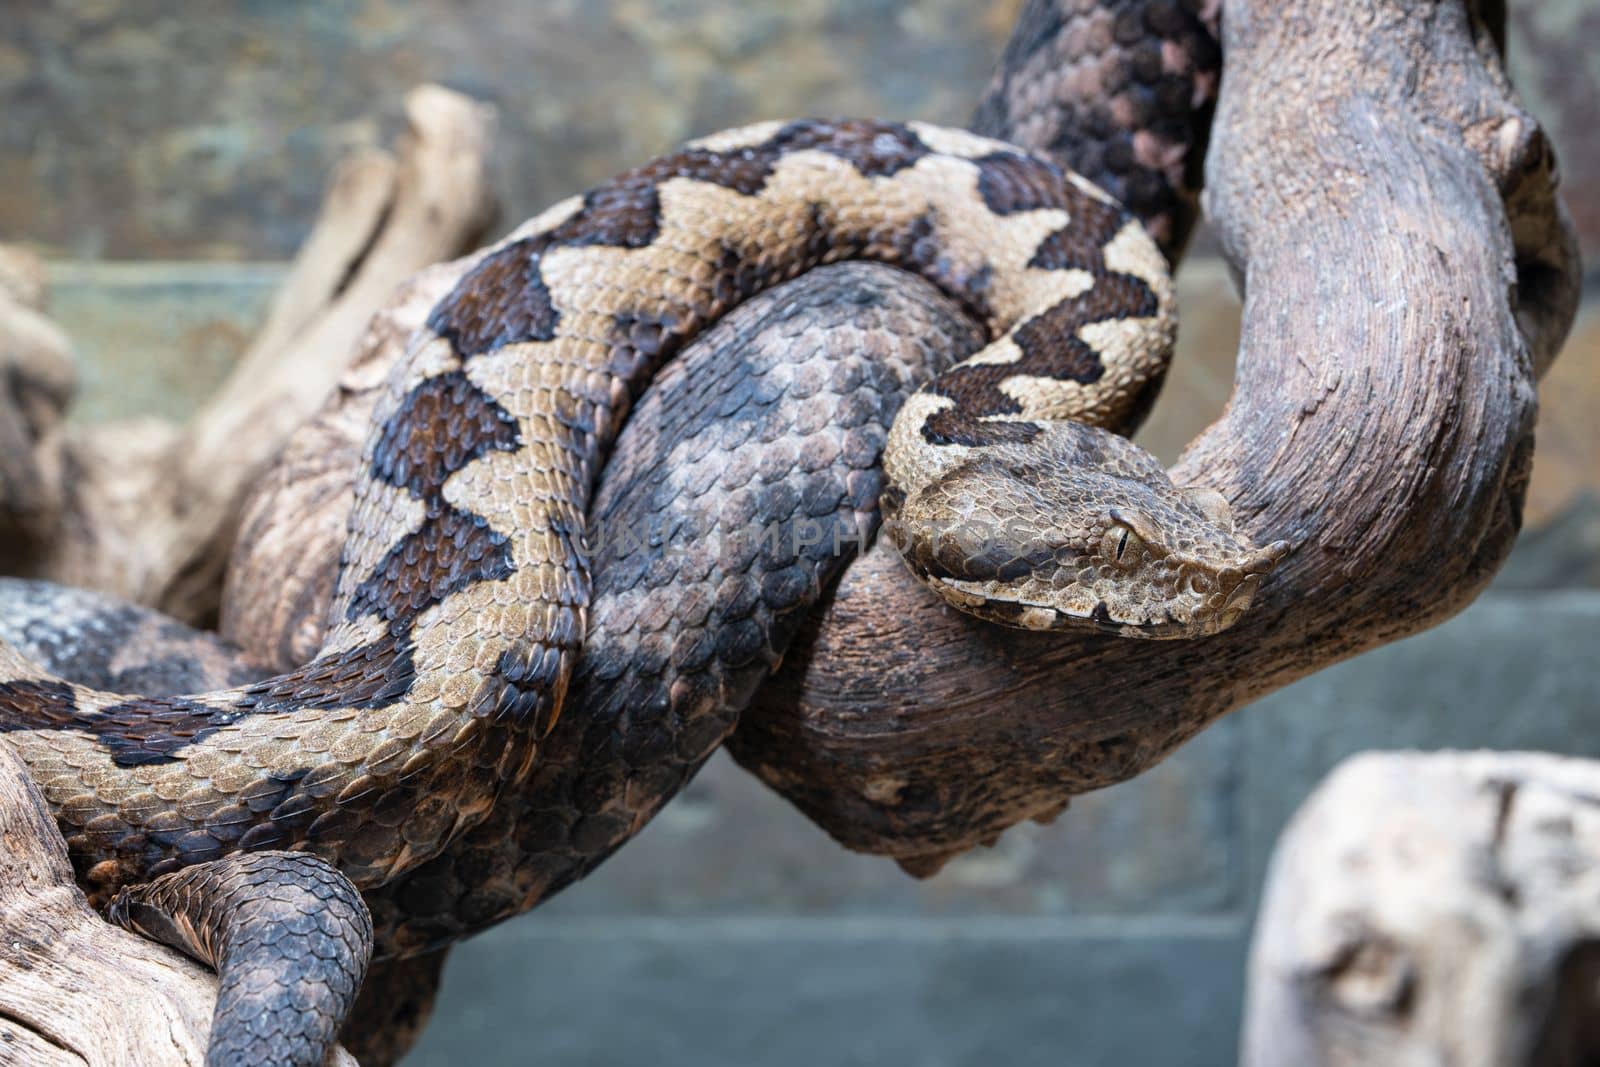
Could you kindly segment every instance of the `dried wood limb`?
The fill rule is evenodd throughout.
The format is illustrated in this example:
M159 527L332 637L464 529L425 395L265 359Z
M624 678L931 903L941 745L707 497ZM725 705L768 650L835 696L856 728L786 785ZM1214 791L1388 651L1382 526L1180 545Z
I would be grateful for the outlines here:
M0 506L0 556L20 555L36 548L39 541L49 534L61 505L60 471L51 467L66 407L76 386L76 367L67 338L44 313L44 272L42 263L19 249L0 246Z
M1246 296L1236 389L1225 415L1189 447L1173 471L1176 483L1214 486L1226 496L1242 529L1257 542L1286 537L1296 546L1240 625L1212 639L1166 643L1002 632L956 615L907 578L891 550L881 544L854 567L729 742L735 755L850 848L891 855L918 874L1027 817L1053 817L1072 795L1137 775L1222 714L1326 665L1438 623L1468 604L1502 561L1516 535L1532 449L1536 371L1554 357L1568 328L1579 288L1574 243L1555 195L1551 152L1537 124L1515 100L1492 43L1459 0L1424 5L1394 0L1229 0L1222 19L1227 67L1208 159L1207 207Z
M189 622L215 615L220 581L244 493L280 451L289 433L317 409L342 374L371 313L396 286L418 270L476 245L494 213L487 172L495 125L492 109L448 90L427 85L407 97L408 132L400 139L397 158L376 151L356 156L339 167L318 222L280 292L261 333L218 393L183 427L151 419L69 429L34 443L32 467L46 476L42 487L19 492L14 475L0 482L0 514L27 514L32 541L0 558L3 570L111 592L159 608ZM0 412L0 436L16 436L17 421ZM49 503L42 516L34 500Z
M0 890L0 1063L47 1067L169 1064L175 1067L202 1064L216 992L215 975L175 952L103 921L75 885L66 849L42 797L12 749L0 741ZM325 1062L342 1067L354 1067L356 1060L337 1047Z
M1579 1067L1600 1055L1600 763L1531 753L1368 753L1341 764L1305 803L1279 838L1253 942L1242 1063L1249 1067L1341 1067L1382 1063L1536 1064L1542 1067Z

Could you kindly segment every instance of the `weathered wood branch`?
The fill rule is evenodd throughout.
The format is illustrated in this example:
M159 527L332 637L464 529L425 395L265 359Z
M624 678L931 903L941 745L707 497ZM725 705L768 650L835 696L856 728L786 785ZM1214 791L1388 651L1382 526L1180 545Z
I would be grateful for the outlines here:
M1380 1063L1482 1063L1577 1067L1600 1054L1600 907L1594 875L1600 867L1600 763L1531 753L1369 753L1344 762L1308 798L1279 839L1253 941L1242 1063L1249 1067L1349 1067Z
M1551 152L1535 120L1516 103L1489 35L1479 31L1461 0L1424 5L1400 0L1232 0L1222 18L1227 68L1209 155L1206 204L1246 300L1235 391L1225 414L1184 452L1173 479L1219 489L1252 539L1290 538L1295 548L1240 625L1210 640L1164 643L1004 632L960 617L912 582L884 544L856 564L729 742L735 755L850 848L892 855L918 874L1029 816L1050 818L1075 794L1138 774L1219 716L1319 668L1440 622L1469 603L1504 558L1515 536L1531 457L1536 371L1553 359L1569 326L1579 287L1574 242L1555 195Z
M1503 558L1516 532L1532 446L1533 377L1558 351L1578 292L1572 238L1554 194L1549 148L1506 84L1490 33L1477 32L1461 0L1421 6L1397 0L1311 0L1288 9L1260 0L1236 0L1224 18L1229 68L1212 143L1209 205L1247 298L1237 388L1226 415L1190 447L1174 472L1178 481L1220 488L1252 538L1290 537L1297 549L1238 628L1206 641L1156 644L1003 631L956 616L909 578L883 545L856 564L732 741L734 753L848 846L890 855L918 874L1024 818L1052 816L1073 795L1138 773L1228 710L1320 667L1438 622L1469 602ZM305 320L281 310L239 380L190 426L147 433L137 454L107 429L89 446L61 446L81 467L55 522L62 535L35 572L158 604L191 618L204 613L229 526L164 514L173 500L225 514L275 446L208 470L193 461L255 432L250 410L270 392L250 374L297 378L269 403L298 413L271 431L281 437L335 381L353 402L325 419L364 419L363 404L414 315L462 269L459 263L431 270L373 326L353 367L286 360L274 334L293 352L342 353L334 330L311 346ZM274 588L293 602L282 614L239 612L237 636L276 659L301 659L320 617L326 556L313 547L270 555L304 576ZM349 486L348 425L304 454L339 523L332 533L294 529L335 546ZM124 556L93 540L120 528L156 547ZM157 489L153 471L212 479L202 491ZM322 293L341 272L324 271L302 287ZM402 273L452 253L435 248Z
M45 284L43 263L19 249L0 247L0 504L0 557L22 560L38 552L41 541L51 532L61 507L61 473L51 465L56 456L65 410L76 387L76 369L69 340L45 314Z
M52 419L24 418L16 405L1 413L0 510L14 530L0 551L0 570L111 592L192 622L215 616L223 571L244 493L278 454L289 434L318 408L338 380L373 311L402 281L421 269L476 245L494 213L487 168L495 124L492 109L451 91L429 86L414 91L405 102L409 126L394 155L374 150L345 160L335 175L321 215L272 306L268 321L221 389L184 425L150 419L94 426L59 426L60 401ZM43 363L47 337L7 362L17 389L56 398L59 360ZM0 344L36 323L0 303Z

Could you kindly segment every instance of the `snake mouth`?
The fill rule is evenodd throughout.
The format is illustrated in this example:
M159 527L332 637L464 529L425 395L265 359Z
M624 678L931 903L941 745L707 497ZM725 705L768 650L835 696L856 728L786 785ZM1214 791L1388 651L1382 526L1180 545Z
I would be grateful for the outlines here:
M1242 575L1230 591L1217 613L1215 627L1210 632L1219 632L1234 625L1250 608L1263 580L1290 551L1290 544L1279 539L1253 552L1229 572Z
M1290 542L1278 539L1251 553L1237 567L1244 575L1258 577L1268 573L1275 568L1278 563L1289 554L1291 547Z
M1259 588L1263 572L1246 574L1229 594L1218 614L1218 630L1226 629L1232 626L1249 610L1255 594Z

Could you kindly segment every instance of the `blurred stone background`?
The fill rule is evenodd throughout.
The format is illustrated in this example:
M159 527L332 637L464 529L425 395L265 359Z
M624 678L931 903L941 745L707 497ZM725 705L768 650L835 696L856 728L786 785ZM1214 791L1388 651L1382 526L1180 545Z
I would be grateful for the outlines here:
M1249 928L1263 865L1279 827L1317 779L1345 754L1376 746L1537 748L1600 757L1600 677L1592 657L1600 621L1600 288L1598 272L1574 337L1544 384L1535 480L1523 541L1493 590L1450 624L1321 673L1213 727L1145 777L1079 800L1053 828L1024 827L919 884L886 861L848 854L721 757L632 846L579 888L455 952L435 1023L410 1065L795 1064L1231 1064L1235 1054ZM1021 3L944 0L333 0L325 3L237 0L183 6L144 0L7 0L0 21L0 240L22 242L50 258L54 314L76 341L86 372L77 418L184 413L215 386L257 324L283 266L310 225L329 166L348 147L380 141L410 85L434 79L497 103L503 124L497 178L509 225L540 207L691 135L760 118L822 112L964 121ZM1512 76L1555 140L1588 258L1600 259L1599 0L1525 0L1512 10ZM1222 407L1230 385L1239 311L1220 264L1201 255L1183 268L1183 349L1146 441L1168 459Z

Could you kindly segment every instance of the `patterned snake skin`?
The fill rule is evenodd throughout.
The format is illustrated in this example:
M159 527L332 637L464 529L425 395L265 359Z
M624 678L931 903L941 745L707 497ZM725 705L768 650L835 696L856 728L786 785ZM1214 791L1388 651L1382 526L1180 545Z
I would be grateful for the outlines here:
M206 1067L236 1064L320 1064L356 998L370 953L372 930L369 913L354 886L325 862L307 853L266 852L238 853L220 860L194 865L119 892L106 909L109 919L180 950L217 969L220 978L215 1017L248 1021L243 1026L216 1025L207 1049Z
M492 250L435 310L375 417L324 650L309 664L276 678L194 698L120 698L50 677L22 656L0 648L0 721L55 805L82 879L95 895L235 851L299 848L324 856L370 895L383 956L418 954L528 906L593 865L646 820L726 734L742 698L781 655L782 618L760 604L791 604L821 585L845 554L733 549L664 569L659 552L599 565L621 575L610 621L591 602L584 562L589 487L624 411L656 366L742 300L832 259L873 259L914 270L988 325L989 345L918 393L895 420L884 461L891 532L920 575L957 606L1019 625L1083 625L1147 636L1198 636L1231 623L1283 549L1240 544L1216 495L1175 489L1142 452L1075 419L1126 428L1153 400L1170 338L1170 289L1160 254L1135 223L1094 187L1014 148L936 127L850 121L769 124L705 139L553 209ZM760 487L750 517L764 515L774 494L813 506L811 488L765 481L759 456L722 467ZM651 610L649 590L676 601L729 562L760 563L759 594L726 577L688 605ZM632 630L626 657L598 657L565 694L584 631ZM621 758L588 762L540 793L541 749ZM878 481L863 474L845 483L854 540L868 527ZM879 462L875 446L846 440L813 460L815 471L848 454L858 473ZM710 529L675 529L662 539L705 540ZM815 501L819 514L837 514L838 498ZM692 681L658 686L673 671Z
M1008 42L1001 63L972 120L972 131L1030 148L1091 179L1134 214L1171 259L1177 259L1196 220L1204 151L1221 71L1219 36L1220 0L1029 0Z

